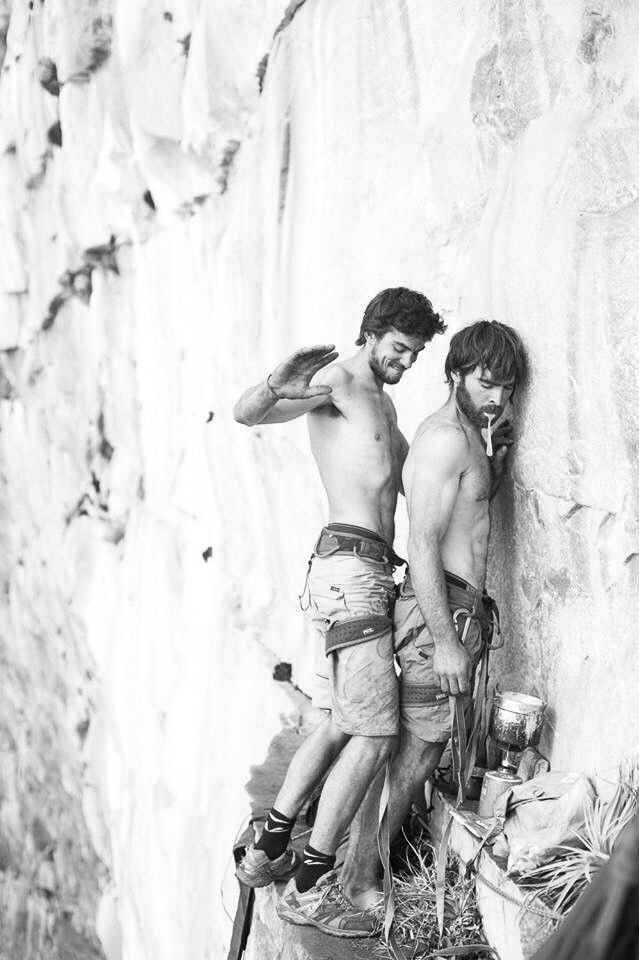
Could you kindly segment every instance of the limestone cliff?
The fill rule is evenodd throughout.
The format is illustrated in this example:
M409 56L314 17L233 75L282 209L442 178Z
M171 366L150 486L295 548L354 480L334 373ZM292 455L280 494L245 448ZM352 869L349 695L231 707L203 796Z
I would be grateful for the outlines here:
M243 816L249 764L260 762L291 701L270 674L278 659L292 661L296 683L309 690L313 673L297 603L309 549L326 510L302 423L250 431L233 423L230 406L241 390L297 345L333 340L348 352L367 300L382 287L403 284L426 291L453 331L481 315L512 323L527 341L534 376L518 400L519 440L509 479L496 504L489 585L501 601L508 646L494 665L505 684L538 693L550 703L555 765L605 769L634 744L639 717L637 632L631 616L639 600L637 507L639 376L637 309L639 82L636 54L639 10L625 0L382 0L270 2L221 0L0 0L0 404L3 561L0 852L0 934L6 956L170 960L221 957L230 932L219 901L222 884L232 909L233 881L225 878L227 851ZM446 338L432 345L394 396L408 438L422 417L443 400Z

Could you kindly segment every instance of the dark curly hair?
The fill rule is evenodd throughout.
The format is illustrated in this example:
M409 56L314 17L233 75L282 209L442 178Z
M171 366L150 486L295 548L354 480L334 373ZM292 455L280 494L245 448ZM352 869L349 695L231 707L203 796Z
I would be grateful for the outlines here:
M526 381L528 365L524 347L520 337L511 327L496 321L480 320L459 331L452 337L448 354L445 363L445 371L447 382L452 386L452 372L456 371L463 375L467 374L479 366L490 371L492 378L497 382L506 383L511 381L520 385Z
M393 328L407 335L416 335L429 342L435 334L442 333L446 330L446 326L434 310L430 301L421 293L402 287L384 289L374 297L366 307L356 345L361 346L366 342L365 333L371 333L379 337Z

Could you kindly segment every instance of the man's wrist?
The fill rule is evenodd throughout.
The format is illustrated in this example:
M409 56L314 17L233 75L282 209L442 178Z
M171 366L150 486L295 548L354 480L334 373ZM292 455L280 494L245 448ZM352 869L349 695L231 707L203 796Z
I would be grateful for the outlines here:
M284 399L271 384L270 381L273 374L271 372L266 379L266 385L275 400L280 400Z
M455 632L451 635L442 636L439 638L434 640L434 645L436 650L448 647L448 648L461 646L457 633Z

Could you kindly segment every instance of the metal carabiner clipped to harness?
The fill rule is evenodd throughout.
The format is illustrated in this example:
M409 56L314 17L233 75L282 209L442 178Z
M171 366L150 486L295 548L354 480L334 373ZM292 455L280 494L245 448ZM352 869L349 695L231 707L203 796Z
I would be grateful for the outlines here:
M453 623L459 639L459 642L464 645L468 632L470 624L473 618L470 612L464 608L457 608L452 614ZM466 619L461 636L459 635L458 624L458 620L461 615L465 615L467 619Z

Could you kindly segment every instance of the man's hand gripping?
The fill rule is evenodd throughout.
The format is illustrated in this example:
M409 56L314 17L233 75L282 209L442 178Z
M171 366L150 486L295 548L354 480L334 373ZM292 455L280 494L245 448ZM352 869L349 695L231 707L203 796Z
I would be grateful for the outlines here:
M454 696L468 692L469 688L470 666L470 659L465 649L456 638L440 641L436 644L432 662L433 671L438 676L442 692Z
M498 489L506 472L507 458L510 448L514 444L513 429L512 423L507 419L502 419L497 426L492 434L493 455L489 459L491 478L491 488L490 497L494 496Z
M333 344L328 345L320 345L299 349L276 367L267 379L267 385L277 399L307 399L317 396L331 394L332 388L328 385L310 385L310 381L319 370L336 359L338 355Z

